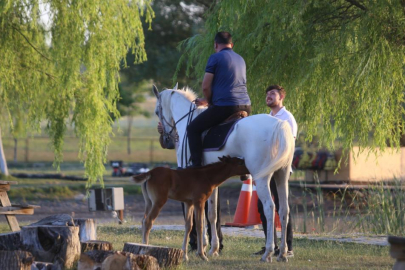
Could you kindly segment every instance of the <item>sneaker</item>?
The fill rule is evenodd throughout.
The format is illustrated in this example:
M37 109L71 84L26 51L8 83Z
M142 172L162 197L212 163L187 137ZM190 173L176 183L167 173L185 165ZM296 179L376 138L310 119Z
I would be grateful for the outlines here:
M260 251L254 253L251 255L263 255L265 252L265 247L262 247Z

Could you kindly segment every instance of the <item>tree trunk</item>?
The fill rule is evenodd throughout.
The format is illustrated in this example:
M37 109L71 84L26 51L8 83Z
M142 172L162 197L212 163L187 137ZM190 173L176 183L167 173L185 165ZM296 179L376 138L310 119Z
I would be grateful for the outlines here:
M113 249L111 242L103 241L89 240L91 241L85 241L81 242L81 253L84 253L89 251L96 250L109 251Z
M133 118L132 116L128 116L128 128L127 145L127 152L129 156L131 153L131 130L132 126Z
M21 244L20 239L20 232L13 232L11 233L6 233L0 234L0 250L10 250L8 251L16 250L20 249Z
M141 244L135 243L125 243L123 251L128 252L135 254L149 255L155 257L158 262L160 267L174 267L178 265L182 262L183 255L183 251L181 249L164 247L148 245Z
M96 221L93 219L74 219L74 224L79 227L79 237L81 242L83 242L91 240L96 240L97 238L97 233L96 235L97 228Z
M31 252L38 261L50 262L59 264L66 268L70 268L73 266L74 262L78 260L80 256L80 242L78 234L79 232L79 228L74 226L56 226L43 225L39 226L28 226L22 227L21 234L22 245L23 249Z
M396 261L393 267L393 270L400 270L405 269L405 237L388 236L388 241L390 244L390 254L392 258L396 259Z
M6 159L4 153L3 145L2 141L1 126L0 128L0 170L2 174L8 176L9 174Z
M30 252L22 251L0 251L0 269L15 270L30 270L31 268L31 264L33 263L34 259L31 253Z

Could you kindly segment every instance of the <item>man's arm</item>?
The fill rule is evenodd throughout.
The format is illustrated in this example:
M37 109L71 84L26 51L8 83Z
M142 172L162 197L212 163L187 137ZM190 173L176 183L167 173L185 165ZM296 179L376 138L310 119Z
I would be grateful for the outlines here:
M214 78L214 74L206 72L203 79L202 86L203 94L205 98L209 105L211 103L212 93L212 83Z

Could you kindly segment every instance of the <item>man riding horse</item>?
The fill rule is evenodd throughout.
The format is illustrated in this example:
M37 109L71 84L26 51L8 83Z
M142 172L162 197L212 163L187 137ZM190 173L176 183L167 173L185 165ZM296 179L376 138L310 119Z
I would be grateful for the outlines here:
M194 167L201 166L203 147L201 136L204 131L221 123L234 113L241 111L246 111L249 115L252 107L246 86L246 67L244 59L232 50L233 46L231 33L225 32L218 32L215 37L214 45L215 53L211 55L206 66L204 78L202 84L204 99L197 99L195 102L197 106L208 106L208 108L191 122L187 129L192 165Z

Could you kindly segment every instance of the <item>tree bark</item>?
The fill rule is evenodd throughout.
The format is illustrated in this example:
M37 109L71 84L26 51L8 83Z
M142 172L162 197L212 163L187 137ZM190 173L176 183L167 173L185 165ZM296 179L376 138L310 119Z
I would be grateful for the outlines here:
M81 244L81 253L84 253L89 251L96 250L109 251L113 249L112 245L110 242L104 241L88 240L90 241L82 241Z
M2 141L1 126L0 128L0 170L2 174L8 176L9 174L6 159L4 153L3 145Z
M95 220L93 219L74 219L74 222L75 226L79 226L79 237L81 242L83 242L91 240L95 240L97 239L97 235L96 233L97 229L97 225Z
M6 233L0 234L0 250L6 250L11 251L20 249L21 245L20 236L20 232L18 231L19 232Z
M0 251L0 269L15 270L30 270L31 268L31 264L33 263L34 259L31 253L30 252L22 251Z
M79 232L79 228L74 226L56 226L42 225L40 226L28 226L22 227L21 234L21 240L23 249L31 252L38 261L50 262L61 265L66 268L71 268L75 262L80 258L80 242L78 234Z
M160 267L174 267L178 265L182 262L183 255L183 251L181 249L164 247L158 246L147 245L135 243L125 243L123 251L128 252L135 254L149 255L155 257L158 262Z

